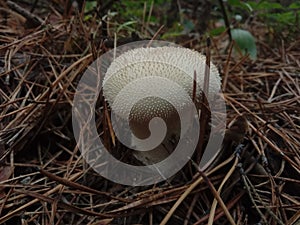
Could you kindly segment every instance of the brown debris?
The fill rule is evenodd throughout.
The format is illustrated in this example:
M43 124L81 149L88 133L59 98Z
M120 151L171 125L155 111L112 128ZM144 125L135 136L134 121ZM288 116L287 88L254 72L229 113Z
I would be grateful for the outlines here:
M231 224L252 224L260 222L264 224L296 224L300 217L300 59L300 39L288 43L282 40L282 44L277 47L272 47L263 40L258 40L259 55L257 61L251 61L248 57L232 55L231 46L226 52L222 46L224 35L212 39L211 52L211 60L221 68L224 95L228 108L228 121L232 121L236 116L245 115L249 127L248 133L242 131L244 138L241 145L231 146L230 152L240 149L237 155L231 154L208 170L200 173L192 165L168 181L151 186L137 188L124 186L111 182L100 176L84 163L73 136L71 111L73 98L77 83L82 74L95 57L104 53L110 40L103 36L95 18L86 22L80 12L66 19L52 21L48 18L64 18L64 12L58 7L51 6L45 15L29 13L30 9L24 11L23 15L12 7L12 1L2 6L0 33L0 224L25 224L33 222L41 224L160 224L228 224L228 217ZM100 96L97 124L99 128L99 133L105 144L124 161L132 161L127 150L116 140L109 119L109 110ZM199 40L191 39L180 44L200 50L205 49L205 42L199 46ZM24 16L37 22L33 28L25 27Z

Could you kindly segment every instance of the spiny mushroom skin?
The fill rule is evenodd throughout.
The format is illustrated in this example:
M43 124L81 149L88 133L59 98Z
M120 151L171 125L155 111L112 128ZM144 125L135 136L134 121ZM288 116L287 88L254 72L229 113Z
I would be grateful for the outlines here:
M160 78L164 78L176 83L182 87L191 98L193 93L194 75L196 71L197 86L196 91L198 100L199 100L204 80L204 73L206 65L206 60L204 56L197 52L186 48L165 46L166 47L152 47L138 48L125 52L115 59L108 68L103 81L103 94L114 112L121 118L128 120L133 133L137 137L142 139L147 138L150 134L148 126L151 119L155 117L163 118L168 128L166 136L162 143L154 149L150 151L136 152L135 156L146 165L152 164L160 161L167 157L174 149L174 144L176 148L176 142L180 136L180 119L178 114L173 105L163 98L157 97L168 95L176 104L177 108L184 111L186 106L186 99L174 92L168 87L162 85ZM213 93L218 93L220 86L220 77L217 69L212 63L210 66L210 75L208 99L212 99L214 97ZM150 79L152 85L150 88L147 83L137 82L137 86L126 93L122 104L112 106L116 97L125 86L146 77ZM148 97L138 101L130 110L130 114L129 118L124 117L128 105L140 91L148 88L154 90L157 95L152 97ZM139 148L144 148L138 143L131 143Z

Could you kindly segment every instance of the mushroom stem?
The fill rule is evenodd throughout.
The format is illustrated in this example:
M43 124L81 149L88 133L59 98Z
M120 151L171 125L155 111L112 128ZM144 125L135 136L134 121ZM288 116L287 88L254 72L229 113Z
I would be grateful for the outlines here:
M148 151L135 151L134 156L139 160L147 165L153 164L161 161L166 158L172 153L175 148L179 138L180 134L180 125L178 113L173 115L163 119L167 127L167 131L163 140L159 145L152 150ZM130 126L132 131L135 136L141 139L147 138L151 135L157 135L155 134L151 134L149 128L150 120L141 122L142 121L130 120ZM136 141L132 140L131 145L136 149L144 149L145 147L144 145Z

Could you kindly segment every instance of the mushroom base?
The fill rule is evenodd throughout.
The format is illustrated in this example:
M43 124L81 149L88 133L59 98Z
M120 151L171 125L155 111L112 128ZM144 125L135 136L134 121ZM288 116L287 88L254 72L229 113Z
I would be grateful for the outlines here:
M149 165L157 163L163 160L169 156L175 149L177 145L178 141L180 137L180 120L178 115L173 115L166 119L163 118L167 126L167 132L162 142L158 146L151 150L147 151L142 151L134 150L134 156L145 165ZM130 121L130 126L133 134L138 138L143 139L148 138L151 134L149 128L148 129L150 120L145 122L135 121ZM131 145L138 149L143 149L143 145L139 143L132 141Z

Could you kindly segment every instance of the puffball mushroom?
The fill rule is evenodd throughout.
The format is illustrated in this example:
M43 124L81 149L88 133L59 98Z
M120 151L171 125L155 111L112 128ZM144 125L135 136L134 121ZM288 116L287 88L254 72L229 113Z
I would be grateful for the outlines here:
M171 142L180 138L180 119L177 109L181 110L185 113L187 102L186 97L179 93L171 87L168 81L178 85L192 98L194 82L194 75L196 72L196 99L200 100L204 79L204 73L206 65L206 58L198 52L187 48L168 46L162 47L142 47L127 51L113 60L107 70L103 80L103 95L111 107L112 111L119 117L128 121L132 132L138 139L134 138L130 144L138 149L146 148L144 144L138 140L143 139L156 134L150 134L149 127L150 121L154 118L160 118L164 120L167 128L165 137L160 144L156 146L149 151L137 151L135 154L136 158L147 165L155 163L160 161L167 157L174 149L175 142ZM220 77L217 68L211 63L210 70L209 92L207 98L212 99L215 93L219 93L220 83ZM157 94L140 99L139 96L148 90ZM122 101L117 104L114 104L117 97L122 91ZM131 101L135 101L133 105ZM128 119L128 111L130 111Z

